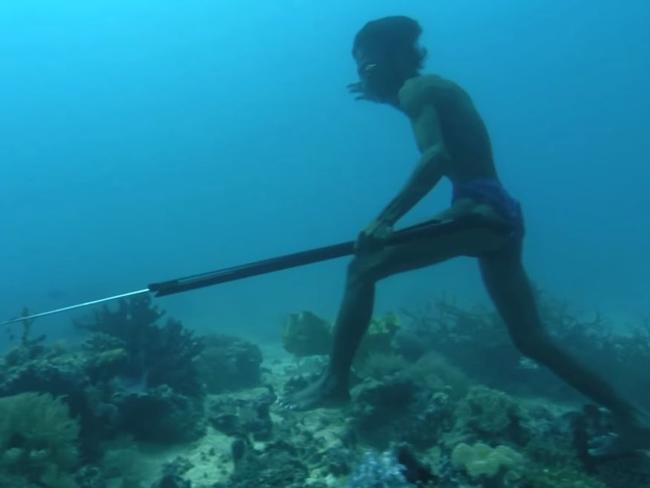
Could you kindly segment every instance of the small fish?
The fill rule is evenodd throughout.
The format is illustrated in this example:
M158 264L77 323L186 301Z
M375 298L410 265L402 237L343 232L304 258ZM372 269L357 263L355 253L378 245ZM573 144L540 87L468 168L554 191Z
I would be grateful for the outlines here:
M47 297L52 300L60 301L68 298L69 294L66 292L62 290L58 289L52 289L47 293Z
M537 363L530 359L525 357L521 357L519 361L519 367L530 370L536 370L540 369L540 367Z

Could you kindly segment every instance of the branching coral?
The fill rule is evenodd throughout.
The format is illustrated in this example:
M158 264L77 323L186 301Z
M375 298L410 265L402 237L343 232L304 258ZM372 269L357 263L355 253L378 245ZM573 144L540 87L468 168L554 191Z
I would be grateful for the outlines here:
M156 323L165 314L152 304L150 296L142 296L126 300L120 301L117 310L112 310L106 307L96 310L91 320L77 322L77 326L94 333L100 333L120 340L127 357L122 369L123 375L133 379L144 379L145 387L169 386L178 392L192 396L201 396L202 387L194 361L203 349L203 342L197 338L178 321L171 319L162 327Z
M441 299L416 311L402 311L410 321L400 332L400 338L410 353L414 342L419 345L418 354L422 354L426 349L437 351L479 382L512 392L541 395L565 401L574 401L579 399L577 394L545 368L525 358L514 346L500 317L493 311L482 309L473 309L460 306L447 299ZM613 327L599 314L586 319L573 312L567 304L538 291L537 298L542 319L550 334L559 345L616 383L617 387L650 409L650 380L639 374L650 360L650 322L644 321L626 333Z
M402 340L410 335L417 339L417 343L429 345L421 353L426 349L440 353L476 380L490 384L501 385L512 382L518 373L518 365L523 357L512 344L504 326L496 314L482 309L466 309L446 299L442 299L416 311L402 311L410 321L402 333Z
M204 386L196 364L197 359L203 348L203 342L176 320L170 319L163 326L156 323L165 314L152 304L149 296L120 301L116 310L104 307L96 311L91 319L84 322L76 322L78 326L93 333L85 343L86 358L84 364L85 370L93 386L89 417L101 420L100 424L92 422L92 430L97 433L105 423L134 435L137 439L158 442L175 442L197 439L204 431L203 413Z

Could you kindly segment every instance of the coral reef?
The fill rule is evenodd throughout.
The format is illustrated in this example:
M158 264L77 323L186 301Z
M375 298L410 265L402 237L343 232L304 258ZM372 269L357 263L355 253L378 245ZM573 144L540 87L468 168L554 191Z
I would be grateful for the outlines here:
M228 488L258 488L262 486L280 486L288 488L303 488L309 476L309 469L301 460L297 449L289 443L282 441L275 441L266 446L265 450L261 452L257 451L244 439L235 440L232 447L235 469L228 483Z
M416 400L419 389L418 385L407 378L400 377L396 375L382 381L370 380L365 381L353 389L352 427L358 436L370 444L385 447L393 440L404 440L403 436L405 431L404 426L396 427L400 423L409 419L409 412ZM395 435L400 436L395 439Z
M573 402L582 400L573 390L544 368L524 357L513 345L507 333L507 329L496 313L479 308L465 308L443 298L417 310L403 310L408 325L401 327L395 339L395 350L406 357L414 359L432 350L444 356L476 381L509 392L526 395L545 395L548 399ZM650 320L644 320L628 331L615 331L605 318L597 314L593 319L587 320L572 312L568 305L538 290L538 301L542 318L553 338L585 363L591 365L633 399L650 411L650 379L638 374L650 360Z
M163 314L147 300L123 301L117 309L101 309L80 326L90 333L82 344L64 348L31 338L32 324L0 363L0 485L14 488L127 488L257 488L270 485L291 488L409 488L413 487L460 488L644 488L650 485L650 456L643 452L614 459L595 458L589 442L612 433L610 413L593 406L580 407L542 368L521 359L494 313L466 309L444 301L422 315L412 314L410 325L401 325L393 314L373 320L370 332L354 365L352 401L347 407L299 412L284 407L274 393L302 387L307 380L304 375L321 372L326 357L306 356L308 340L294 335L292 353L284 353L282 344L262 346L267 360L262 367L262 349L250 342L226 336L197 337L174 319L159 326ZM636 368L650 357L650 335L641 327L624 337L597 329L604 321L585 322L575 319L563 306L545 299L544 316L556 323L555 338L574 341L576 349L626 375L623 382L633 379L627 357ZM637 399L649 394L640 390Z
M151 442L168 443L178 443L191 441L200 438L203 434L206 426L203 409L203 401L183 395L175 391L165 384L139 392L121 392L114 395L111 403L116 406L118 413L118 428L124 432L131 434L137 439Z
M84 368L88 375L91 382L95 383L109 380L116 377L127 376L129 373L129 354L126 348L126 344L119 338L103 333L95 333L85 340L82 346L83 350L86 354L84 356L85 363Z
M90 424L89 429L95 432L102 431L98 424L111 426L110 432L120 431L128 433L138 439L154 442L182 442L196 439L201 436L205 428L203 409L204 388L197 366L197 358L204 349L203 341L177 321L170 318L162 327L156 323L165 314L152 304L149 296L120 301L116 310L103 307L95 311L90 319L75 322L77 326L91 333L83 345L84 356L83 369L90 385L86 389L85 424Z
M202 396L202 386L196 367L196 359L203 349L203 343L179 322L170 318L165 325L161 326L156 323L165 314L153 305L149 294L137 297L120 301L116 310L111 310L107 305L95 311L91 319L75 322L78 327L93 333L99 333L121 341L120 345L114 344L109 348L104 348L102 352L114 351L116 347L125 351L126 357L122 371L123 378L142 379L148 388L167 385L180 393L192 396Z
M364 362L355 369L355 373L364 378L371 378L375 380L381 380L386 377L400 372L409 367L410 363L405 358L398 354L394 353L373 353L368 355Z
M4 486L20 486L32 483L36 486L45 486L53 488L71 488L76 487L73 474L79 460L77 445L79 430L78 422L70 417L69 410L64 402L48 394L24 393L18 395L0 398L0 483Z
M97 445L97 438L107 425L103 416L97 415L90 402L88 394L91 390L91 381L84 367L85 363L83 355L57 347L39 345L37 349L31 348L29 352L18 352L22 347L10 351L11 360L4 363L4 367L0 368L0 396L9 396L29 392L47 393L63 399L70 409L71 414L79 419L81 428L80 439L80 447L84 454L91 456Z
M24 341L6 355L0 369L0 395L7 396L27 392L42 392L63 398L72 413L80 422L80 447L84 458L97 460L101 455L101 443L121 431L129 433L139 439L161 442L187 441L201 436L205 427L203 412L203 387L194 361L202 348L201 341L197 339L177 321L171 320L162 327L153 323L163 314L151 306L149 300L122 301L116 311L103 308L95 313L92 320L77 324L92 333L79 348L67 349L45 344L41 339Z
M39 355L24 355L20 361L13 360L0 370L0 396L8 396L29 391L37 391L50 393L56 396L66 396L75 397L82 392L88 381L83 368L83 364L77 355L67 353L57 350L44 349Z
M275 402L276 398L272 391L265 389L258 389L244 395L223 395L209 399L208 417L211 424L214 428L230 436L250 436L255 440L268 440L272 437L273 423L270 416L270 407Z
M382 453L371 452L367 452L352 474L346 488L414 488L415 486L407 481L405 475L405 467L400 464L392 451L386 451Z
M161 478L152 485L152 488L191 488L192 484L190 480L184 479L183 475L193 467L191 462L187 459L182 457L178 457L171 462L167 463L163 466Z
M469 377L459 368L453 365L443 356L434 352L430 352L420 357L403 370L402 374L406 375L423 387L433 391L443 391L455 399L460 399L466 395L472 383Z
M521 405L507 394L482 386L473 386L458 404L455 411L456 415L455 431L468 438L481 439L491 441L501 439L505 439L522 445L527 439L524 416L524 411Z
M259 347L245 340L225 335L210 335L203 338L204 348L196 362L199 375L206 388L207 393L214 394L256 387L261 383L261 365L263 358Z
M404 441L424 450L436 443L443 431L449 430L454 422L453 409L457 409L456 401L466 396L470 383L466 376L437 355L425 355L415 362L394 373L385 375L377 379L368 378L353 389L352 426L356 434L363 440L383 449L391 442Z
M507 329L497 314L480 309L465 309L445 299L441 299L418 311L402 311L410 321L401 334L401 340L396 342L399 347L404 348L405 337L416 336L422 355L429 351L434 351L442 355L476 381L493 386L506 387L517 386L531 375L531 370L520 367L522 356L512 344L507 333ZM405 354L413 353L407 348Z
M89 465L82 466L77 472L75 476L75 480L79 488L107 488L107 484L101 469L97 466L88 464Z

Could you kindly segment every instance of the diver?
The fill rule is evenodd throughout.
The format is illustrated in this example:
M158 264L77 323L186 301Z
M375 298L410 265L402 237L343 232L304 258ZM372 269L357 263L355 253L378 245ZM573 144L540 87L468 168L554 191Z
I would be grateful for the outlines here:
M545 366L578 391L609 410L616 422L617 434L605 449L624 451L650 447L650 428L644 413L626 401L605 381L556 344L542 325L532 288L522 263L524 225L520 203L510 196L500 181L494 163L490 139L485 125L467 93L455 83L436 75L424 75L420 73L427 50L418 45L421 29L417 21L402 16L391 16L368 22L355 36L352 52L360 80L348 87L358 100L367 100L388 105L400 111L409 119L421 156L410 176L399 192L357 238L355 255L348 268L344 295L334 328L334 339L328 366L318 381L283 402L292 408L305 409L349 400L349 376L354 356L371 320L376 284L384 278L461 256L477 257L486 290L507 326L511 339L523 355ZM469 216L468 225L455 226L445 235L394 245L386 244L395 224L444 177L452 181L453 193L450 208L434 217L439 222L460 221ZM501 226L476 225L476 216Z

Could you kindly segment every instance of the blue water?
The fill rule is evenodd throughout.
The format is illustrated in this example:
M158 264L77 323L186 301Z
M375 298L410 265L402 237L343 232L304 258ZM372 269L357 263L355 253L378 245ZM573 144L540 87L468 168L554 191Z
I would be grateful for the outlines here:
M131 0L54 2L25 0L0 3L0 162L1 251L0 318L14 316L24 304L37 311L140 288L152 282L353 238L398 190L418 157L406 119L386 107L352 101L344 86L356 78L350 48L353 35L368 19L399 13L416 17L424 27L423 43L430 49L426 69L458 81L470 92L489 127L502 180L523 203L527 219L526 264L537 285L587 311L601 310L622 324L649 313L650 217L648 115L650 111L650 4L645 0L609 1L485 0L395 2L384 0L203 1ZM197 329L232 330L274 336L286 313L306 308L333 319L341 295L346 261L340 260L159 300L161 306ZM444 293L469 303L486 301L473 261L463 260L393 278L380 287L377 311L417 305ZM449 202L449 184L443 183L404 220L411 223L442 209ZM69 315L40 320L36 328L53 336L69 334Z

